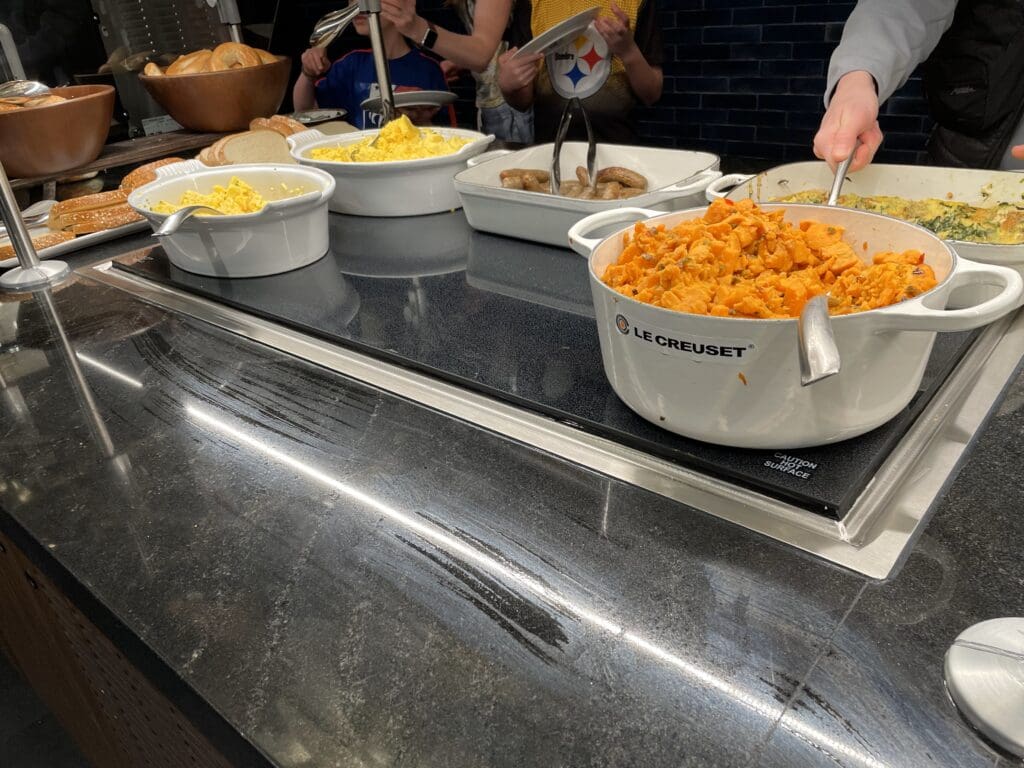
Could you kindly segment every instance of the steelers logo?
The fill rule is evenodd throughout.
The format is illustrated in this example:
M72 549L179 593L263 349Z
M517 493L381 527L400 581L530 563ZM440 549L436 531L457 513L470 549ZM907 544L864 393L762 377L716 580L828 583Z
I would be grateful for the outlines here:
M599 91L609 76L611 59L607 44L592 24L580 35L547 54L547 65L554 90L565 98L585 98Z

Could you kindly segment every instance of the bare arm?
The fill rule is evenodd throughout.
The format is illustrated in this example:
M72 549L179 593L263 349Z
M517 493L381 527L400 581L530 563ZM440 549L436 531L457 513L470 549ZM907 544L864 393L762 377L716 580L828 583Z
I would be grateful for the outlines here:
M306 110L316 108L315 82L320 77L330 68L330 62L323 48L310 48L303 53L301 59L301 73L293 88L293 105L296 110Z
M317 105L315 97L315 88L314 81L309 78L304 74L300 74L293 88L293 104L296 111L315 109Z
M511 0L477 0L473 21L473 30L471 34L459 34L436 26L437 40L431 49L438 55L453 62L458 66L476 72L486 69L498 47L509 19ZM390 20L405 37L417 43L423 39L428 29L428 22L416 13L415 0L382 0L381 6L383 15Z

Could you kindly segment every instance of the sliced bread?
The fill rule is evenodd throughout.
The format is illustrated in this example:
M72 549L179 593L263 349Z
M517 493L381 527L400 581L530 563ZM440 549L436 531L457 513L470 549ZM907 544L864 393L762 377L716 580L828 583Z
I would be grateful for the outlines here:
M290 155L288 144L282 135L272 130L254 130L229 137L220 148L217 157L222 156L226 164L260 163L296 163L297 161Z

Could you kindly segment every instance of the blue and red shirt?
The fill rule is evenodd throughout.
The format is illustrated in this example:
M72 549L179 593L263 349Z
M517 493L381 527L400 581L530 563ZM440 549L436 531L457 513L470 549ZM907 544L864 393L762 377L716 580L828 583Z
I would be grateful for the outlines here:
M371 50L357 50L349 53L334 63L323 78L315 83L315 93L318 106L324 108L341 108L347 111L346 120L359 129L379 126L380 118L378 114L364 111L361 106L362 102L371 97L378 97L380 93ZM399 87L446 91L448 87L439 64L433 59L414 49L401 57L389 60L389 71L393 88Z

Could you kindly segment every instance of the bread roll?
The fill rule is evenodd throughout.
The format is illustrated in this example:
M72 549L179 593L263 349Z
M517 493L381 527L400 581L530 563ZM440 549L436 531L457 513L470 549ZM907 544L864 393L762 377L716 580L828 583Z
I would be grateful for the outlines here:
M274 115L269 120L269 127L285 136L288 136L308 129L305 125L298 121L283 115Z
M144 66L143 74L150 76L164 76L164 71L160 67L160 66L153 62L149 62Z
M42 250L74 238L74 234L70 232L52 232L45 234L31 237L31 241L37 252ZM16 255L13 245L9 243L5 245L0 245L0 258L5 259L12 257Z
M233 69L256 66L262 63L260 58L256 51L243 43L227 42L221 44L214 49L209 60L209 71L221 71L227 69Z
M268 119L263 117L257 117L252 120L249 125L249 129L252 130L269 129L273 130Z
M170 157L148 163L138 167L125 176L120 185L119 189L126 195L135 189L153 181L156 179L156 169L169 164L182 161L182 158L176 157Z
M181 56L168 66L164 73L166 75L173 75L192 74L209 71L212 52L208 49L204 49Z
M277 61L278 57L266 50L262 49L254 48L254 50L260 59L262 64L269 64Z
M226 164L263 163L293 164L297 161L291 156L287 142L282 135L272 130L254 130L228 137L219 151Z

